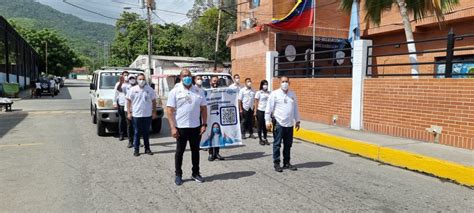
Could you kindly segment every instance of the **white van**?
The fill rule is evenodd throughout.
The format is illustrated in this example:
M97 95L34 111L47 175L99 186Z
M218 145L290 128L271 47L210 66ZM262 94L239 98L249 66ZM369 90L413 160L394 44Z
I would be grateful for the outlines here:
M90 84L90 111L92 118L92 122L97 125L97 135L102 136L106 135L106 130L113 130L117 129L119 119L118 110L113 107L114 103L114 88L116 83L117 83L122 72L126 70L131 74L139 74L144 72L141 69L113 67L107 67L95 71L93 74L92 81ZM163 110L161 102L161 99L157 98L157 119L152 121L152 133L159 133L161 129L162 124Z

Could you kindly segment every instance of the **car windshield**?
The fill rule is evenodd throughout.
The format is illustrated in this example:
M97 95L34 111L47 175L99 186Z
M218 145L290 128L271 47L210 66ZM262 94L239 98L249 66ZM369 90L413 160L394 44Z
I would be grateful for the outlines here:
M212 76L218 76L219 80L218 81L218 87L226 87L230 86L233 82L231 77L227 75L200 75L198 76L202 76L203 82L202 86L205 88L210 88L210 80Z
M100 76L100 80L99 87L101 89L114 89L116 83L118 82L121 72L102 72Z

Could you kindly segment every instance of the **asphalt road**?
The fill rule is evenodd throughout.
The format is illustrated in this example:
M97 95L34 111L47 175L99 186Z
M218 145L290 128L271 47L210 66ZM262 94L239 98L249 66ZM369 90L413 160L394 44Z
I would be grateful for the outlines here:
M175 142L169 135L169 129L165 124L162 133L151 138L153 156L143 155L134 158L131 149L126 148L126 141L119 142L115 136L98 137L90 118L87 82L67 81L59 96L54 98L26 99L13 103L15 111L10 113L0 112L0 212L148 212L152 211L171 212L184 212L195 211L204 212L241 211L270 212L298 211L307 212L361 211L378 212L468 212L474 209L474 190L432 177L389 166L304 142L295 142L292 151L292 161L300 170L277 173L272 169L271 146L259 146L256 140L245 140L246 146L222 150L221 154L226 157L225 161L208 162L206 153L201 151L201 172L207 182L201 184L190 180L191 171L190 152L185 153L183 169L186 182L181 186L174 186L174 158Z

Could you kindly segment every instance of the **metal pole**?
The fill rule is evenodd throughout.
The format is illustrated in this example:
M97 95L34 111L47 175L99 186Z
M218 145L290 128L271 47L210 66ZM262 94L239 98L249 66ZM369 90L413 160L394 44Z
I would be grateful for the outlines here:
M214 60L214 72L218 71L217 70L217 60L218 48L219 40L220 30L221 12L222 1L221 0L219 1L218 14L217 30L216 35L215 49Z
M147 31L148 37L147 41L148 45L148 68L146 72L146 75L147 79L150 79L150 75L152 75L152 64L151 60L152 56L152 33L151 14L152 8L154 0L147 0L147 26L148 24Z
M311 55L310 60L312 60L312 77L314 77L315 71L315 61L314 63L315 55L315 47L316 27L316 0L313 0L313 6L312 4L313 10L313 19L312 36L312 51Z
M447 43L446 57L445 78L452 78L452 67L453 63L452 62L454 55L454 51L455 35L452 28L451 28L448 34Z
M45 47L45 58L46 68L45 66L46 76L48 73L48 43L46 40Z

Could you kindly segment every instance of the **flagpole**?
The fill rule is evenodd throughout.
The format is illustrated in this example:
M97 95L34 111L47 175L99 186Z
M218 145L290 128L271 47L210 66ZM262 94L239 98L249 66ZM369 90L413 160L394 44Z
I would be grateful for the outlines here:
M314 59L315 61L315 46L316 28L316 0L312 0L313 14L313 19L312 36L312 53L310 59L311 57L312 63L312 78L314 78L315 71L314 73L315 64Z

